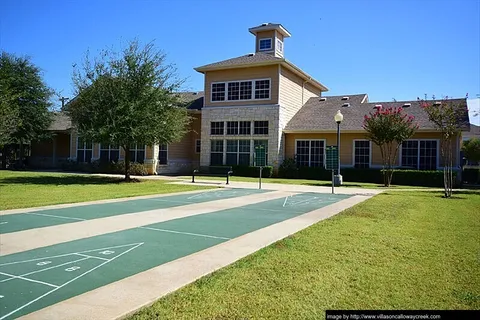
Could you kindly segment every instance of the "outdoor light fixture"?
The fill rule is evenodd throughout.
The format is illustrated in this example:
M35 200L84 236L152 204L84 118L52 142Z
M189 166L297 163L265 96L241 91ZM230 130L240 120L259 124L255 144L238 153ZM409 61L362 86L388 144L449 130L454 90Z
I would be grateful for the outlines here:
M342 185L343 180L342 177L340 173L340 124L343 120L343 115L340 110L338 110L334 117L334 119L337 124L337 144L338 160L337 175L335 175L335 185L339 186Z

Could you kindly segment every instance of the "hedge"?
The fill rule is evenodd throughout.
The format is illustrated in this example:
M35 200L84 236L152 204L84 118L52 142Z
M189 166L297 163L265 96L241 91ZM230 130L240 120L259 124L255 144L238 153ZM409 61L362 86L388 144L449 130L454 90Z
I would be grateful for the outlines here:
M259 167L253 166L248 166L234 165L232 166L233 176L252 177L259 177ZM272 177L273 171L273 167L271 166L264 166L262 172L262 176L263 178L267 178Z
M94 161L90 163L85 163L73 161L70 160L62 164L62 169L69 171L76 171L92 173L100 173L121 174L125 173L125 161L110 162L106 162ZM134 162L130 162L130 175L147 175L147 171L143 164Z
M437 170L430 171L420 170L408 170L400 169L394 171L392 182L393 185L407 185L416 186L439 187L443 187L443 170ZM322 167L305 167L293 168L289 165L279 169L279 176L285 178L293 178L331 181L331 170L326 170ZM383 184L382 169L368 169L342 168L341 173L344 182L358 182ZM456 172L454 172L454 179L455 181Z
M476 184L480 184L480 169L478 168L467 168L463 170L462 175L462 181L463 183Z

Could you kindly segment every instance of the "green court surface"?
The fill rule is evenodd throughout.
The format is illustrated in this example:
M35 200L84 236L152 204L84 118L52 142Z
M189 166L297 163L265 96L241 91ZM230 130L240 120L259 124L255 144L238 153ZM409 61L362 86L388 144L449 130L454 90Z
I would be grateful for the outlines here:
M258 193L268 192L268 190L248 189L222 189L219 190L177 195L165 196L145 199L129 200L119 202L70 207L66 208L51 209L18 214L4 215L0 216L0 233L10 233L30 229L50 226L81 221L107 217L118 215L158 209L163 209L211 201L238 197Z
M224 242L239 236L351 197L347 195L338 195L305 193L292 196L220 211L182 218L46 247L0 257L0 320L15 318L105 285Z

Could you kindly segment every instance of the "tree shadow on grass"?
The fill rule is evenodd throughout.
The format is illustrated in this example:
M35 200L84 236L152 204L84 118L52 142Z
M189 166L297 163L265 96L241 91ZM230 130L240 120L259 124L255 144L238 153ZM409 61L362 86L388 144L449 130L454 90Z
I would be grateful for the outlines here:
M126 181L122 178L112 177L107 177L75 175L68 175L50 176L46 175L44 176L32 176L10 177L4 178L0 180L0 184L6 185L13 184L47 185L97 185L116 184L121 183Z
M331 187L332 185L332 183L317 182L314 182L310 183L302 183L302 185L314 186ZM342 185L342 187L364 187L363 185L357 184L350 184L346 185Z

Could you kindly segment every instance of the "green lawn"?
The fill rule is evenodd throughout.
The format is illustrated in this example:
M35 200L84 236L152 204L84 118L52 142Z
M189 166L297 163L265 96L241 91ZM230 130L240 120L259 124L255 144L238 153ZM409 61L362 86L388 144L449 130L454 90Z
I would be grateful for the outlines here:
M322 319L326 309L480 309L480 192L470 191L457 192L452 199L441 199L441 192L423 191L412 192L408 191L394 192L388 191L268 247L204 278L160 300L150 307L142 310L128 319Z
M168 184L168 180L142 180L138 182L127 183L123 182L121 178L116 178L96 176L52 173L11 171L0 170L0 210L31 207L48 205L106 199L128 197L143 195L168 193L197 190L209 189L206 187L191 185L182 185Z
M270 178L262 178L262 183L294 184L299 185L318 186L322 186L331 187L331 181L316 180L298 179ZM380 188L387 189L382 185L373 183L353 182L344 182L342 186L345 187L370 188ZM231 182L254 182L258 184L259 178L244 177L236 176L231 176L230 179ZM211 176L198 176L200 177L195 177L195 181L199 182L203 180L226 181L226 177ZM396 185L392 185L390 189L425 189L428 187L412 186ZM191 176L181 176L180 179L187 180L191 181Z

